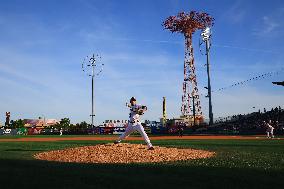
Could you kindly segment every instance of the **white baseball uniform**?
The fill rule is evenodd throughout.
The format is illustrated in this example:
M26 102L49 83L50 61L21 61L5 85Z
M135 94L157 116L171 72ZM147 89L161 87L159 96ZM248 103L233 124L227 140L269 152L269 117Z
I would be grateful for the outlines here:
M138 131L143 138L146 143L149 149L152 145L149 138L144 130L144 129L139 119L140 117L140 116L137 112L138 108L139 109L143 107L140 105L132 105L134 106L130 106L129 122L127 127L126 128L125 132L121 135L117 141L118 142L122 142L120 141L124 139L127 137L132 133L136 131Z
M269 137L274 138L274 133L273 135L274 130L274 126L273 128L268 122L267 125L267 138L271 138Z

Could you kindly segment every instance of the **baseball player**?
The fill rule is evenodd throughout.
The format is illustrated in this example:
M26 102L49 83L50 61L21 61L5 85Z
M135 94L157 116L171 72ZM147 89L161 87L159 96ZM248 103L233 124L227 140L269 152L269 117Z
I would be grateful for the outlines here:
M265 120L264 123L266 127L267 138L274 138L274 133L273 135L274 128L271 124L271 119L268 124L267 122L266 124Z
M129 122L124 133L113 143L117 144L121 142L121 141L127 137L132 133L136 131L138 131L141 135L146 143L148 147L148 150L154 150L149 138L144 130L144 129L139 119L142 114L147 110L147 108L146 106L138 105L137 106L135 97L132 97L130 100L130 104L126 103L127 107L131 108L130 109L129 120Z

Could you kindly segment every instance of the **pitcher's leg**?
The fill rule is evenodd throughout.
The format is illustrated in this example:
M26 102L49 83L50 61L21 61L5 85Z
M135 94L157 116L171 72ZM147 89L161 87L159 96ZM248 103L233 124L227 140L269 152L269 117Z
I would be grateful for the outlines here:
M148 147L149 148L153 147L152 146L152 145L149 138L144 130L143 125L142 127L141 123L138 123L135 127L135 128L140 134L142 136Z
M128 125L124 133L120 135L120 136L117 141L117 142L121 142L121 140L122 140L129 136L134 130L132 125Z
M269 135L270 137L270 134L268 130L267 133L267 138L270 138Z

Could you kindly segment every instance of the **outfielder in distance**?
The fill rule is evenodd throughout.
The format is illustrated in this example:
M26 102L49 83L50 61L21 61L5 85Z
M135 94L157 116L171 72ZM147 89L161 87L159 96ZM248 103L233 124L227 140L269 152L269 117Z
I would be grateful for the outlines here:
M130 100L130 104L126 103L126 106L130 108L129 120L128 127L127 125L125 132L113 143L117 144L127 137L132 133L136 131L138 131L143 138L146 143L147 143L148 149L149 150L154 150L149 138L144 130L144 129L139 119L141 115L143 115L146 110L147 112L147 107L142 105L138 105L137 106L135 97L132 97Z

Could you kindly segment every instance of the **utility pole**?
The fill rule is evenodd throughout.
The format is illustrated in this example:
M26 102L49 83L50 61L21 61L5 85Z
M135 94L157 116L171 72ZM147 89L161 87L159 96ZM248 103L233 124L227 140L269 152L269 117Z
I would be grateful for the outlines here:
M95 112L94 101L94 80L95 76L98 76L102 71L104 64L99 64L96 62L102 58L98 55L93 54L91 57L87 56L84 60L82 64L82 68L83 72L85 72L88 76L92 77L92 112L90 116L91 116L92 128L94 127L94 119L95 115L94 110Z
M208 84L208 87L206 87L208 91L208 95L207 96L209 99L209 125L213 125L213 118L212 101L211 85L210 78L210 63L209 58L210 44L210 40L211 34L210 29L208 26L201 34L203 40L206 44L206 50L207 62L206 66L207 65Z
M196 124L196 116L195 103L195 97L193 93L192 97L193 103L193 119L194 123L193 125L195 128Z
M92 68L92 114L90 115L92 119L92 127L94 127L94 115L95 117L94 110L94 66L92 66L93 70Z

